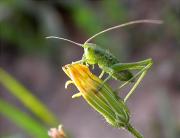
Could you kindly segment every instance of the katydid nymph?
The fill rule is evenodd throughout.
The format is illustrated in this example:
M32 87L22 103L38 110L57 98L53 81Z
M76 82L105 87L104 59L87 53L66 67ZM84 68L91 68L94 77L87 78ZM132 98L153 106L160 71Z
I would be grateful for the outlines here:
M53 36L49 36L45 38L53 38L63 40L84 48L84 53L81 60L79 61L74 62L76 63L80 63L88 65L93 65L97 64L102 71L102 72L99 77L100 79L105 73L109 74L107 78L105 79L103 83L107 81L111 78L118 80L126 82L119 87L117 88L121 88L130 82L134 82L134 79L138 76L139 76L138 80L137 80L132 88L125 98L124 101L128 101L127 100L131 95L134 91L135 89L146 74L148 70L151 66L153 63L151 58L142 61L129 63L122 63L109 51L95 44L91 43L89 43L92 39L106 32L134 24L146 23L153 24L160 24L163 22L160 20L151 20L146 19L142 20L138 20L132 21L126 23L111 27L100 32L94 35L84 42L84 44L81 44L65 38ZM138 70L139 72L135 75L132 74L131 70ZM69 81L67 85L73 82ZM80 96L80 95L81 94L77 95Z

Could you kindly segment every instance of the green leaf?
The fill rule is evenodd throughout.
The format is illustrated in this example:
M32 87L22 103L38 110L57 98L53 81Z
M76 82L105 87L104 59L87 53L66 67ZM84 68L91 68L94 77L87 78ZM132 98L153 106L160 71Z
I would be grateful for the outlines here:
M47 132L46 128L41 125L41 124L37 122L25 113L19 110L15 107L11 105L10 105L5 101L1 99L0 100L0 113L3 115L7 118L14 122L15 124L25 130L34 137L39 138L48 138Z
M38 117L42 120L49 125L57 125L57 121L58 122L55 116L48 110L46 106L33 95L32 92L27 89L15 79L11 76L4 70L1 67L0 70L0 83L6 88L17 98L30 110Z

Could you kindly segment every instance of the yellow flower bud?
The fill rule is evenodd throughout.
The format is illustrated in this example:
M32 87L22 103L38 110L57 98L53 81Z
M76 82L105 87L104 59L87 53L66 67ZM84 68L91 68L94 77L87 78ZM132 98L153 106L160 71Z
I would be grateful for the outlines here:
M129 113L128 109L123 100L119 98L117 94L113 91L109 85L105 83L99 78L90 72L89 68L87 66L80 64L69 64L63 67L64 72L68 75L71 80L67 81L65 85L65 87L72 83L75 85L80 92L72 96L73 98L81 96L87 101L90 106L91 106L105 118L107 122L113 126L118 128L123 127L137 138L143 138L143 137L129 122Z
M108 123L116 127L126 127L129 123L129 112L127 107L123 101L116 94L107 84L103 84L103 80L99 79L98 77L91 73L88 67L84 65L80 64L69 64L63 67L64 72L68 75L71 80L71 82L67 81L69 82L66 84L72 83L76 86L80 93L76 94L72 97L76 97L82 95L85 100L97 111L105 118Z

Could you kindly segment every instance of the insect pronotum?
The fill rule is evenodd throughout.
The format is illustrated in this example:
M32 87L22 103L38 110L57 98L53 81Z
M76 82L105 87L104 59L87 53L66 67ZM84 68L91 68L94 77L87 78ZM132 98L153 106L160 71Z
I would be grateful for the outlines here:
M105 73L109 74L107 78L105 79L103 83L104 83L111 78L122 81L126 82L119 87L117 89L121 88L130 82L134 82L135 78L140 75L140 76L133 86L130 91L127 95L124 100L126 102L127 100L132 94L143 78L146 74L148 70L151 66L153 63L151 58L137 62L127 63L122 63L109 51L105 49L104 49L97 45L89 42L96 37L106 32L127 26L135 24L145 23L152 24L162 24L162 20L153 20L145 19L143 20L139 20L131 21L126 23L111 27L102 31L98 33L97 33L84 42L84 44L81 44L65 38L53 36L49 36L45 38L51 38L60 39L71 43L84 48L84 53L81 60L79 61L74 62L77 63L84 63L87 65L93 65L97 64L102 71L99 77L100 79ZM139 72L135 75L131 74L131 70L139 70ZM70 80L67 84L72 83ZM80 93L79 96L81 96Z

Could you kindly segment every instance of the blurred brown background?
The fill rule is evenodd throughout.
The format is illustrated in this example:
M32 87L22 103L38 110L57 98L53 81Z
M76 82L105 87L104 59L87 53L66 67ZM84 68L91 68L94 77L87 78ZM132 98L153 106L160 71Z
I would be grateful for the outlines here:
M68 79L60 67L82 58L83 49L63 41L46 39L44 37L52 35L64 37L82 43L94 34L106 28L133 20L142 19L160 19L164 21L164 24L160 25L144 24L134 25L106 33L94 39L93 42L103 47L108 49L123 62L130 62L142 60L151 57L154 62L153 66L148 73L134 94L127 103L131 112L131 123L147 138L180 138L180 132L180 56L180 1L176 0L167 1L163 0L102 0L35 0L0 0L0 66L25 87L31 91L59 120L57 124L62 123L72 138L130 138L134 137L121 129L112 128L105 120L86 103L83 98L71 99L72 95L77 92L76 88L72 86L65 90L64 84ZM38 136L33 136L5 115L0 113L0 138L35 138ZM20 102L16 97L11 94L7 88L0 84L0 98L21 111L27 114L38 122L40 120ZM47 130L51 127L57 127L57 125L45 125ZM119 84L113 85L111 80L110 83L114 88ZM98 75L99 70L95 71Z

